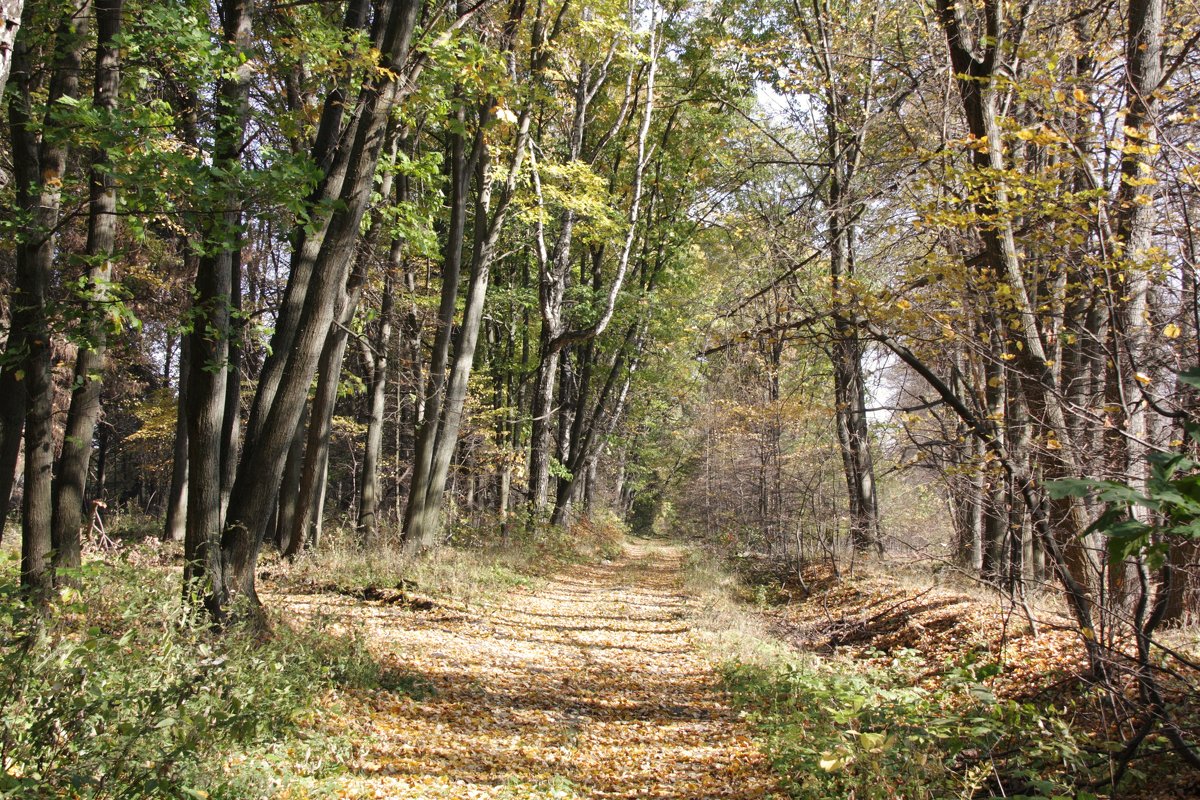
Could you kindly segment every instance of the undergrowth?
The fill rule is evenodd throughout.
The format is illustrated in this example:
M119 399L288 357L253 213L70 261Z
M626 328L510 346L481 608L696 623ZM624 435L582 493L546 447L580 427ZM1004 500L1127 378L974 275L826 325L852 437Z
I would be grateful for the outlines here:
M965 664L947 669L936 689L915 683L926 667L918 653L899 653L887 669L863 668L837 661L797 660L767 666L727 662L723 671L727 688L761 732L770 758L795 798L857 797L861 800L994 797L1087 798L1087 793L1075 794L1073 783L1084 768L1083 750L1059 714L1014 701L997 701L985 683L990 666Z
M38 614L23 601L6 567L0 577L0 798L240 798L276 796L283 787L318 797L349 758L350 742L324 732L320 717L334 707L337 689L377 688L387 681L359 635L339 635L316 622L297 629L276 621L271 630L231 628L218 633L179 600L178 575L150 572L119 562L86 566L77 577L82 589L62 589L45 614Z
M686 572L689 590L700 599L693 615L700 642L719 665L725 686L737 707L755 724L765 749L791 796L804 800L851 796L857 800L941 800L945 798L1011 797L1085 800L1093 795L1079 789L1087 778L1087 743L1058 710L994 696L989 684L1001 668L984 657L967 655L949 663L932 664L916 649L901 649L890 654L868 653L861 659L794 651L774 637L753 607L755 590L739 582L715 557L693 553Z
M405 554L398 538L384 536L364 547L353 529L343 528L332 531L317 551L303 554L293 565L280 565L277 577L289 584L305 584L349 590L370 586L383 587L403 586L432 596L453 598L467 604L494 598L514 588L531 586L538 580L575 563L619 556L627 531L623 522L609 512L598 512L565 528L539 525L527 528L514 523L507 535L502 535L495 525L456 530L448 543L418 557Z

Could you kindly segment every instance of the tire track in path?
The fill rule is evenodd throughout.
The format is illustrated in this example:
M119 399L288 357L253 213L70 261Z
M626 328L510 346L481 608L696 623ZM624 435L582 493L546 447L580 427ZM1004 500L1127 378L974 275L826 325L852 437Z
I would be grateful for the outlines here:
M532 588L515 590L482 612L466 614L439 608L421 612L327 597L303 599L322 613L364 625L376 650L392 665L429 679L434 691L421 699L382 693L347 721L364 743L342 792L345 797L414 798L652 798L679 800L753 800L780 797L766 759L749 737L747 726L727 704L711 665L695 649L688 633L688 599L681 590L682 553L669 545L637 541L627 545L621 557L609 563L579 565Z

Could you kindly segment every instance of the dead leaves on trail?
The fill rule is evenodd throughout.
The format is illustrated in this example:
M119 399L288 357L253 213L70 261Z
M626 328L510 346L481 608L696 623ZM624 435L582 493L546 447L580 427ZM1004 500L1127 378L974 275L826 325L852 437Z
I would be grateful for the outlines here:
M373 649L393 667L428 678L432 692L418 699L384 692L352 698L343 726L360 748L341 795L348 798L657 798L677 800L754 799L778 796L770 768L737 715L726 704L710 666L691 646L686 621L687 608L679 590L679 554L668 549L631 546L616 563L573 568L570 574L533 589L519 589L489 608L466 613L351 600L335 596L292 596L287 602L366 629Z

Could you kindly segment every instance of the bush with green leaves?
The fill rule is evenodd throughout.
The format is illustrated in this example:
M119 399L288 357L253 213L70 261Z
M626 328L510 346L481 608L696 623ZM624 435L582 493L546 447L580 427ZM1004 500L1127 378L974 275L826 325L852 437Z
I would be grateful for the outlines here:
M258 772L274 756L289 765L307 759L309 778L337 767L337 742L296 726L332 685L378 686L379 668L358 638L332 635L316 626L295 630L281 624L268 637L261 630L231 629L217 632L179 600L177 586L167 573L154 578L127 566L88 567L78 578L83 590L64 589L43 614L30 607L12 582L0 583L0 798L58 798L239 797L256 795L248 785L281 780L251 775L233 765L251 763Z
M1000 669L992 664L962 664L945 671L934 685L916 683L926 666L915 651L903 651L885 667L796 659L770 665L728 664L725 681L737 703L762 730L771 759L793 797L814 800L852 796L859 800L969 798L986 796L1086 799L1089 795L1072 791L1072 778L1084 770L1083 751L1064 720L1053 712L1011 700L999 701L984 682Z
M1165 564L1170 548L1181 542L1200 541L1200 462L1186 450L1150 452L1145 456L1150 470L1142 486L1137 486L1120 481L1085 478L1066 478L1047 482L1047 489L1051 497L1093 497L1104 504L1104 510L1084 533L1096 532L1104 536L1110 563L1116 566L1133 557L1143 557L1149 569L1159 569ZM1179 381L1195 389L1200 389L1200 368L1179 373ZM1194 447L1200 446L1200 423L1185 419L1183 426Z

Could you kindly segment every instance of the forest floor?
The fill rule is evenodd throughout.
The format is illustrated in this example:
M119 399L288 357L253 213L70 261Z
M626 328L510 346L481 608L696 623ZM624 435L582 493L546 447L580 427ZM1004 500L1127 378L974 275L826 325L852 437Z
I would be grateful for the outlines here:
M402 694L381 690L344 697L332 730L358 744L340 793L346 797L413 798L644 798L756 800L781 796L767 760L751 739L750 726L730 707L713 664L699 650L688 623L695 599L683 590L684 551L666 544L634 541L614 560L574 566L566 573L511 590L502 597L470 606L426 600L416 603L403 594L368 602L335 594L289 595L281 598L293 612L365 632L369 645L393 674L421 675L417 689Z

